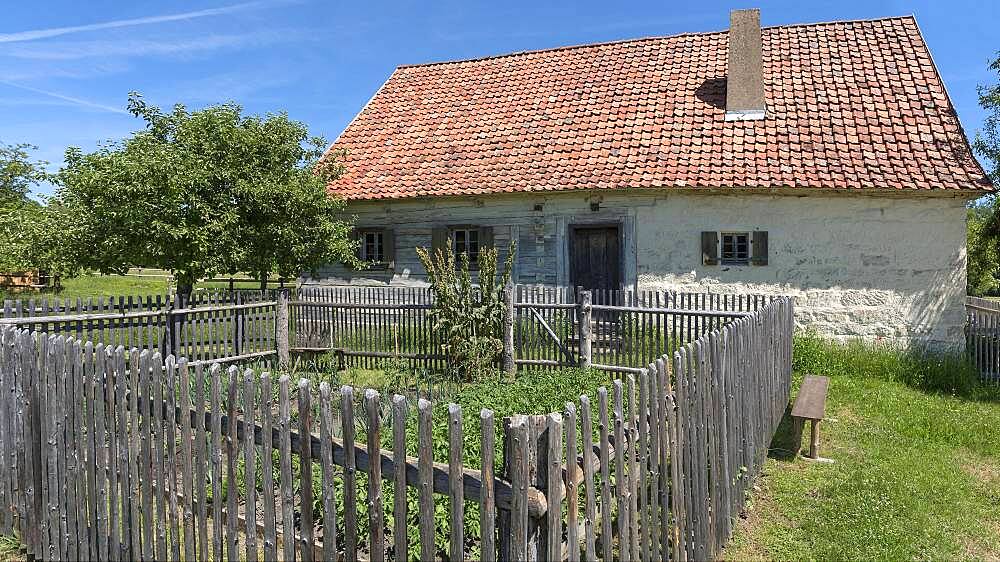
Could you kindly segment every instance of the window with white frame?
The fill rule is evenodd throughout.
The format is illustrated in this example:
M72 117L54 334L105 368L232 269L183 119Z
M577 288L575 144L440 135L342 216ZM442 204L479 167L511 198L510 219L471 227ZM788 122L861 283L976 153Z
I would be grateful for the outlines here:
M723 264L740 265L744 265L749 264L751 256L750 249L750 234L747 232L722 232L720 235L720 259Z
M382 263L386 261L385 237L383 230L361 230L359 233L359 256L362 261L374 263Z
M468 253L469 259L471 264L477 264L480 246L479 228L456 228L451 230L451 235L453 250L457 260L462 253Z

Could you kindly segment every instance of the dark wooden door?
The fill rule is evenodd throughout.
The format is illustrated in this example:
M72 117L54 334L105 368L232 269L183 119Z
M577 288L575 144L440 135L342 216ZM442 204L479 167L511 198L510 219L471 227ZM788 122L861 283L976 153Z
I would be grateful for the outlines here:
M621 288L621 261L619 230L618 226L573 226L571 230L570 258L572 284L589 290L604 289L616 290Z

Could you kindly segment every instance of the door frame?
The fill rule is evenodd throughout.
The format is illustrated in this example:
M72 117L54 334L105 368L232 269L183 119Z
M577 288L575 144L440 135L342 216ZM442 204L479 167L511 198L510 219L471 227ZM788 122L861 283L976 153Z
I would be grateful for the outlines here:
M567 274L569 287L575 289L577 280L572 278L574 270L574 254L573 249L574 235L577 230L605 228L616 228L618 233L618 259L619 277L617 289L624 290L627 285L626 258L626 233L625 220L598 220L593 222L581 221L570 222L567 226L567 235L565 249L568 263Z

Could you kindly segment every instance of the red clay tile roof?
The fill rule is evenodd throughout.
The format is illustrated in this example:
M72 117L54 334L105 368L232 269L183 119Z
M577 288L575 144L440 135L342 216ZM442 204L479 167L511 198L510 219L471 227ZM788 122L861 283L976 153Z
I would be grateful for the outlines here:
M592 189L651 188L822 188L826 189L991 191L992 186L971 152L965 135L913 17L763 28L763 59L767 116L763 121L724 122L728 32L690 34L527 52L474 60L399 67L331 147L344 152L345 173L328 190L348 199L390 199L425 196Z

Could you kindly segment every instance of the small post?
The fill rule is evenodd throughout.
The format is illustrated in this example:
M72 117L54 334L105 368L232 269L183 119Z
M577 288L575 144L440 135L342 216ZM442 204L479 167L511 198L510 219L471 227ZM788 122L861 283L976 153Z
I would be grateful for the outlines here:
M284 371L288 369L290 363L289 342L289 313L288 309L289 305L289 294L287 290L278 291L275 321L275 336L278 359L278 364L279 370Z
M580 367L585 369L591 367L592 363L592 294L590 290L579 291L580 298L579 301L579 311L580 325L579 329Z
M503 341L502 364L504 370L512 379L516 374L516 365L514 357L514 337L515 293L513 284L508 284L505 288L504 294L505 304L505 309L503 323Z

